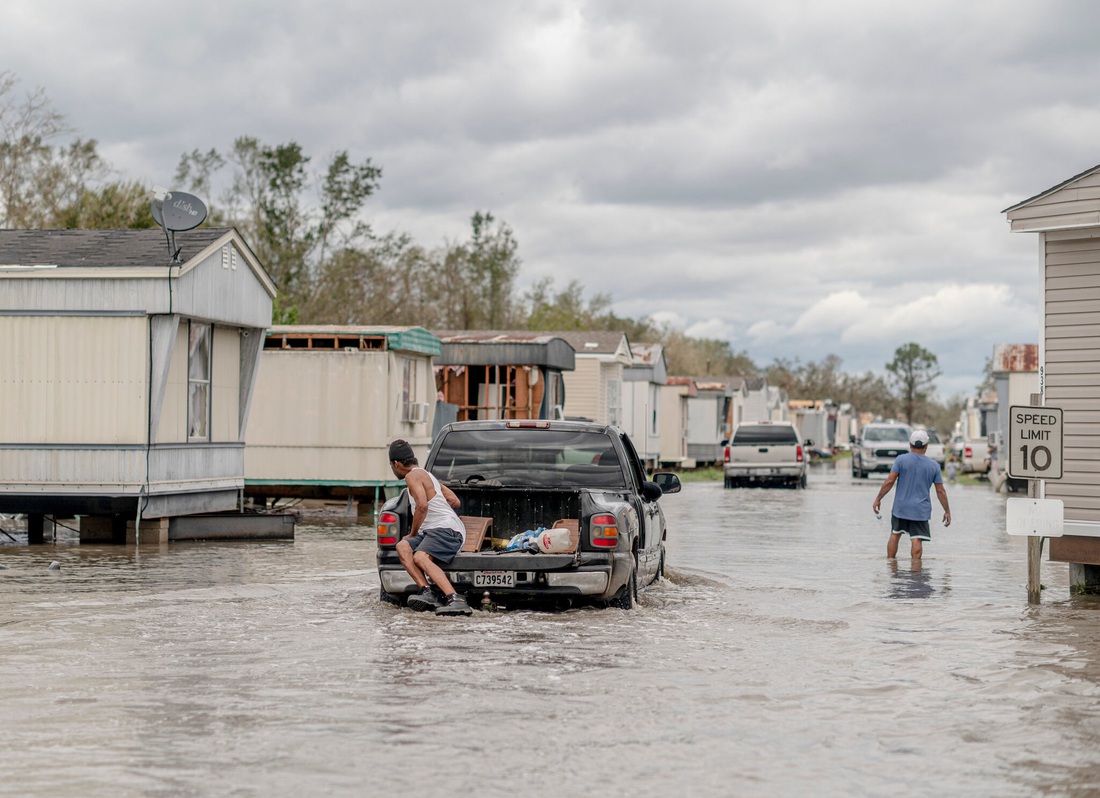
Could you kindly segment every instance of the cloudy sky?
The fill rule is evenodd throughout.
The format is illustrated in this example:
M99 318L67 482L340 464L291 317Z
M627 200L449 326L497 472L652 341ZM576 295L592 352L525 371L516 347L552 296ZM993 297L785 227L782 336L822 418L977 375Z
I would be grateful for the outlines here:
M80 135L97 138L102 153L125 178L165 185L184 151L230 147L234 138L249 134L270 145L295 140L320 163L338 149L383 166L382 186L365 214L377 231L402 230L426 246L465 236L474 210L489 210L515 228L525 285L549 275L559 288L578 278L588 292L611 293L617 313L632 317L653 315L695 334L725 339L763 365L778 357L814 360L836 353L847 371L881 370L898 345L914 340L939 355L941 396L972 390L995 343L1037 341L1037 243L1034 235L1010 234L1002 210L1100 162L1100 3L1002 0L895 2L891 0L770 1L544 0L473 2L398 0L195 0L180 4L12 0L0 28L0 67L17 75L21 91L40 87Z

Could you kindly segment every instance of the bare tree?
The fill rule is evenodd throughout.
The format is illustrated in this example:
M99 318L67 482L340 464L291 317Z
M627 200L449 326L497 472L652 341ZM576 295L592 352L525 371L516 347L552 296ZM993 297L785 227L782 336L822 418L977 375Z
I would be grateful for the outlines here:
M55 110L41 88L30 91L20 97L16 96L17 78L10 72L0 72L0 225L8 227L39 227L61 225L64 213L79 203L92 182L106 177L108 169L97 153L95 140L75 139L66 145L54 144L55 140L72 133L63 116Z

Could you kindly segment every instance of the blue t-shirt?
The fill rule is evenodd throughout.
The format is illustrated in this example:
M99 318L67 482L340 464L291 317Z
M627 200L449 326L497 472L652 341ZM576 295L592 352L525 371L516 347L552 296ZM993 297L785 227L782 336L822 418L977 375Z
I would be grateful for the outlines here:
M898 518L919 521L926 521L931 519L931 506L930 489L933 484L942 484L942 475L938 464L927 456L909 452L897 457L890 471L898 474L892 511L892 515Z

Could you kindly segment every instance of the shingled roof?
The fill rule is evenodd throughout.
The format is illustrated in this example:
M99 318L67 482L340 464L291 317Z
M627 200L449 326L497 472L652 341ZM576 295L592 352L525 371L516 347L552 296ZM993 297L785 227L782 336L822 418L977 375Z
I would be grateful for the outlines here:
M0 230L0 265L53 265L59 267L111 267L168 265L172 260L167 239L162 228L146 229L100 230L57 229L35 230ZM179 262L185 263L234 229L208 227L175 233L175 246L180 250Z

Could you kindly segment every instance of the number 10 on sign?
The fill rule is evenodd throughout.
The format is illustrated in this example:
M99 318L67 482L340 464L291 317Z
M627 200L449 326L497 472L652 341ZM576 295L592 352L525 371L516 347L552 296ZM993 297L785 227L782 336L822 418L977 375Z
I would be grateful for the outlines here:
M1060 479L1062 475L1063 442L1062 409L1044 406L1012 406L1009 410L1009 435L1007 457L1007 469L1010 476L1023 479Z

